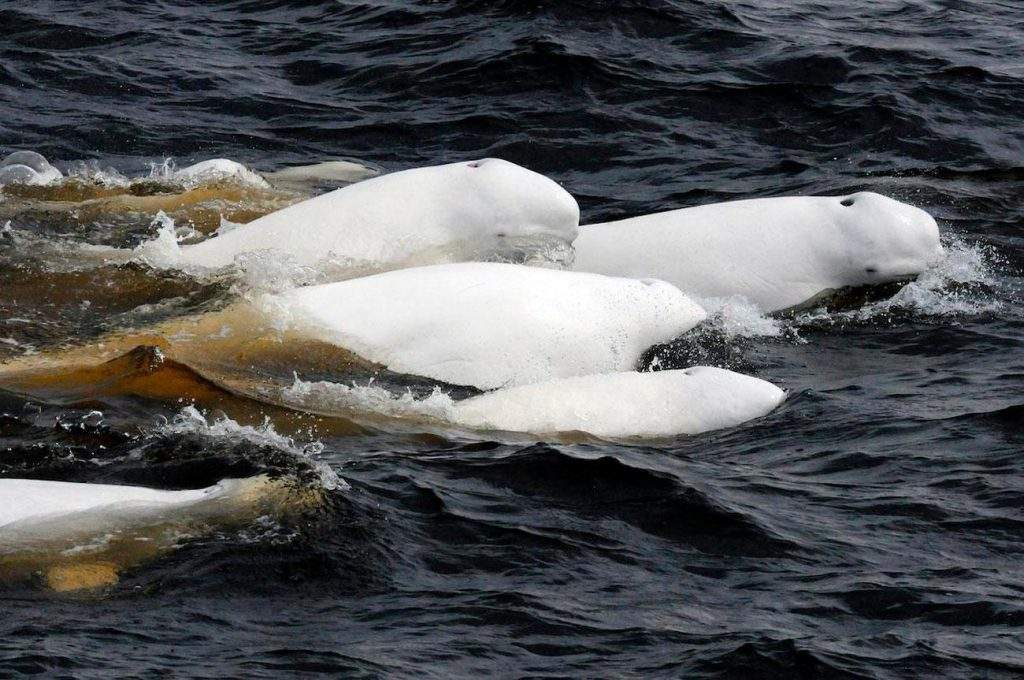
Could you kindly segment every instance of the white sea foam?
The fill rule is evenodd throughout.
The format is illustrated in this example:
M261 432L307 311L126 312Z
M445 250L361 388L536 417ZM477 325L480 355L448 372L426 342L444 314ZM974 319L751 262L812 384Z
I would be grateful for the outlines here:
M77 179L89 183L101 185L107 187L125 187L130 186L131 180L113 167L103 167L94 159L89 161L78 161L71 164L68 170L67 177L71 179Z
M281 391L280 397L287 406L334 414L373 414L396 418L420 421L426 420L447 423L452 422L455 402L449 394L435 387L432 393L423 398L417 398L408 390L398 394L370 383L363 385L347 385L326 381L303 381L296 374L293 384Z
M891 298L867 305L859 309L846 312L827 314L819 310L799 315L795 321L799 324L830 322L883 320L898 314L911 314L922 317L962 317L995 312L1002 308L1003 302L990 290L998 284L997 274L998 256L994 251L979 244L971 244L956 236L946 238L943 257L935 262L913 281L902 288Z
M179 237L176 231L174 221L162 211L159 211L152 221L152 226L157 227L157 232L155 237L140 244L134 248L133 255L134 259L156 269L174 268L180 260L181 250L179 243Z
M758 306L742 296L734 296L726 298L711 298L698 300L708 313L708 324L729 338L749 338L766 337L770 338L781 337L785 331L785 324L780 319L769 317Z

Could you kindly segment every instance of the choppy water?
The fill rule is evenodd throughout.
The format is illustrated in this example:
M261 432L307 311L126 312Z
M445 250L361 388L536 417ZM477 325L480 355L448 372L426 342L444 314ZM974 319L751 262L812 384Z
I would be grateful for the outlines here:
M637 677L1017 677L1024 672L1024 475L1024 308L1020 295L1024 216L1024 7L1011 1L846 3L672 1L659 2L128 2L0 4L0 151L34 148L68 171L139 176L171 156L180 164L222 155L264 169L342 156L387 169L498 155L556 178L579 199L587 222L739 197L878 191L925 208L938 218L951 256L896 298L855 311L777 321L726 308L706 348L711 359L770 379L792 392L780 411L744 427L640 447L596 443L490 442L269 413L231 401L205 419L175 401L115 396L46 401L0 389L0 474L189 488L260 471L309 469L330 488L326 507L295 522L260 524L184 541L179 549L130 571L104 597L62 597L23 583L1 586L0 667L3 675L269 677L301 672L376 677L574 676ZM0 247L0 348L6 358L218 303L234 283L196 281L140 265L89 268L69 243L132 247L156 235L151 214L54 215L16 210Z

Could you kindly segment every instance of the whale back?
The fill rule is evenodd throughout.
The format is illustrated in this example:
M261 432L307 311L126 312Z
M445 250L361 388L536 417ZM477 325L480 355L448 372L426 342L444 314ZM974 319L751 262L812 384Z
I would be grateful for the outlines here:
M693 207L583 227L575 245L575 269L621 276L654 276L670 282L689 294L704 299L742 295L766 311L777 311L797 306L829 290L882 283L917 275L942 253L936 222L924 211L872 192L834 197L791 197L752 199Z
M228 485L223 483L203 489L180 491L165 491L145 487L34 480L0 479L0 497L5 501L0 507L0 530L12 526L23 526L30 522L40 522L88 511L116 513L118 509L125 510L134 516L142 508L162 509L179 508L223 494Z
M568 244L577 234L579 210L575 200L553 180L498 158L401 171L365 180L296 204L255 220L246 226L183 249L182 256L187 263L210 267L228 266L241 253L266 250L292 258L296 264L311 266L325 259L394 265L398 263L465 260L505 247L514 247L517 240L550 239Z
M784 400L785 392L764 380L718 368L699 366L686 369L654 372L624 372L574 377L498 390L458 402L454 408L454 420L461 425L475 429L512 431L545 434L579 431L606 438L662 437L697 433L733 426L768 413Z
M311 510L323 500L319 491L300 488L290 481L261 475L242 479L225 479L210 487L192 490L161 490L147 487L25 479L0 479L0 583L39 578L53 590L66 591L106 587L116 583L121 571L175 548L182 538L247 524L261 517L286 517Z
M704 320L705 312L670 284L497 263L461 263L405 269L336 283L302 288L262 299L263 313L305 337L338 345L394 371L426 377L453 384L487 389L570 376L632 369L648 347L674 338Z

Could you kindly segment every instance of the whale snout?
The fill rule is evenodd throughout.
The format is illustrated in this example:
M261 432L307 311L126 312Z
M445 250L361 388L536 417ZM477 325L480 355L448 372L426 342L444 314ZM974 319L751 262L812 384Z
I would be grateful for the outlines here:
M923 271L943 255L938 226L933 216L923 209L874 192L859 192L851 195L835 197L842 215L856 233L855 241L859 241L864 249L864 273L876 280L882 280L912 277Z
M551 178L500 158L487 158L465 162L470 177L478 176L492 187L494 195L507 200L510 206L515 206L516 218L515 233L525 236L550 236L571 241L578 235L580 212L578 204L571 194Z

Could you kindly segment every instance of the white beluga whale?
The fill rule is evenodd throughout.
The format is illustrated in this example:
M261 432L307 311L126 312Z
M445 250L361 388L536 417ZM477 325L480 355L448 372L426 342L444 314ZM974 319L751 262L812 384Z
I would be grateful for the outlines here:
M699 366L686 369L651 372L621 372L573 377L501 389L456 402L452 410L452 421L460 426L481 430L498 430L539 434L579 431L605 438L650 438L699 433L734 426L769 413L785 400L785 392L767 381L719 368Z
M301 202L256 219L245 226L181 249L180 262L210 268L225 267L247 252L268 251L298 266L311 266L328 259L380 265L382 269L419 264L472 260L539 244L568 244L576 237L580 211L574 199L553 180L506 161L494 158L400 171L368 179Z
M671 285L661 281L628 279L503 263L457 263L397 270L362 278L295 289L282 294L265 296L258 304L269 324L287 328L301 337L337 345L393 371L431 378L453 384L488 389L564 377L632 369L648 347L677 337L705 319L705 311Z
M90 512L105 515L107 519L118 517L130 517L133 521L149 513L162 513L191 506L201 501L228 498L246 486L242 480L225 480L213 486L195 490L173 491L153 489L148 487L19 479L0 479L0 536L9 537L27 533L29 527L54 520Z
M575 270L631 277L654 277L666 280L699 300L743 296L766 312L776 312L807 305L843 289L912 279L943 255L936 221L925 211L875 193L863 192L846 196L826 197L786 197L743 200L693 207L582 227L575 243Z
M164 490L135 486L24 479L0 479L0 579L15 580L41 573L46 586L61 591L108 586L117 581L119 571L173 548L181 538L206 532L214 528L248 523L268 514L303 511L318 500L317 494L294 487L290 482L260 476L244 479L227 479L205 488L190 490Z
M352 161L325 161L307 165L285 167L279 170L262 172L255 171L236 161L224 158L215 158L198 162L171 172L169 178L186 186L194 186L224 181L261 188L273 188L302 192L308 191L311 187L321 184L346 185L378 175L376 170Z
M715 367L696 366L685 369L648 372L625 371L562 378L499 389L459 400L438 388L422 398L390 392L373 384L351 385L325 381L303 381L299 379L273 397L275 402L290 408L331 416L353 417L377 424L382 418L462 431L485 432L490 439L496 431L546 437L583 433L609 439L640 439L690 435L735 426L770 413L783 402L787 393L765 380Z
M51 165L41 154L31 151L16 151L0 160L0 185L9 184L45 185L61 180L64 176L59 170Z
M322 184L333 184L337 185L350 184L376 176L380 173L376 170L357 162L340 160L332 160L307 165L286 167L278 170L260 173L264 179L276 188L305 191L311 187Z

